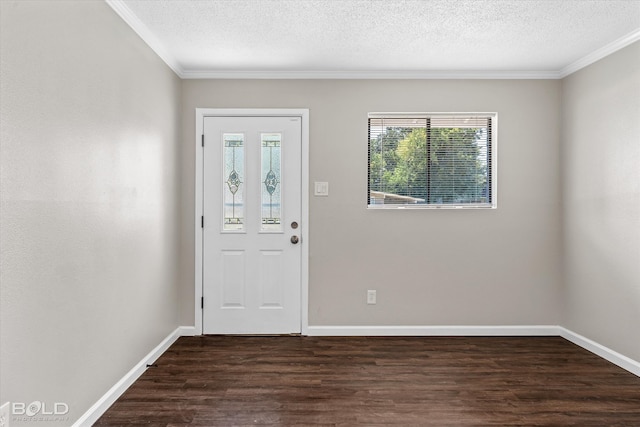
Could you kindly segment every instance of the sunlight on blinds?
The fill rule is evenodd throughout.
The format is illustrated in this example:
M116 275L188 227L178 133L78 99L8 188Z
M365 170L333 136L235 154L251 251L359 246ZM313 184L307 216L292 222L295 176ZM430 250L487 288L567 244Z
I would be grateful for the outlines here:
M414 207L495 207L493 192L494 168L492 156L495 145L495 114L389 114L369 114L368 195L368 206L373 207L382 207L386 205Z

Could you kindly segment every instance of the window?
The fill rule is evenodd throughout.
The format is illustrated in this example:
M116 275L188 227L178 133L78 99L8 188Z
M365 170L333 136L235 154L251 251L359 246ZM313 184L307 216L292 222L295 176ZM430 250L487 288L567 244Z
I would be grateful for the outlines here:
M223 231L242 231L244 228L244 187L243 183L244 177L244 134L229 134L225 133L223 136L224 146L223 150L224 172L224 176L227 180L223 183L224 205L224 214Z
M481 208L495 208L495 141L497 116L493 113L370 113L368 128L369 139L368 166L368 207L373 208L462 208L466 207Z

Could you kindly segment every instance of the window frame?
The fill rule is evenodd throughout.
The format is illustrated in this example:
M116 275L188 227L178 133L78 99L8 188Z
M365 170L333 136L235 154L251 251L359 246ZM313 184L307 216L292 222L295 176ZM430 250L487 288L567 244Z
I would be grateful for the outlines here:
M394 210L398 209L411 210L438 209L497 209L497 189L498 127L498 112L369 112L367 119L367 209L376 210ZM370 119L406 119L413 118L428 119L440 117L457 117L483 117L490 118L491 122L491 131L490 144L486 147L489 151L488 156L490 160L490 173L487 177L490 181L489 189L490 193L490 202L486 203L417 203L397 204L371 203L371 193L370 168L371 162Z

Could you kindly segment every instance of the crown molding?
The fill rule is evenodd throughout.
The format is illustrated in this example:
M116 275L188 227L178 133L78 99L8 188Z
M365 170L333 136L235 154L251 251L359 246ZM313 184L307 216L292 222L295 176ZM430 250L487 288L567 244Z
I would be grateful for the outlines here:
M559 71L485 71L481 70L467 71L450 70L446 71L318 71L248 71L244 70L212 71L203 71L185 70L180 77L184 79L398 79L402 80L413 79L560 79Z
M559 72L560 79L568 76L583 68L584 68L625 47L639 40L640 40L640 28L639 28L607 45L585 56L561 69Z
M166 50L164 46L156 37L148 27L143 23L139 19L122 0L104 0L138 35L181 79L184 72L183 69L176 59Z

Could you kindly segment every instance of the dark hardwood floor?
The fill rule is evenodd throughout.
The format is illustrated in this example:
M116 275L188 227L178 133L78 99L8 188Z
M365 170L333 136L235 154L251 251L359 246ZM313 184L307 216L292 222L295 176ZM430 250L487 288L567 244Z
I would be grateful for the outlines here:
M239 337L205 336L180 338L97 422L96 426L150 425L155 426L243 426L266 425L297 426L386 426L640 426L640 378L559 337Z

